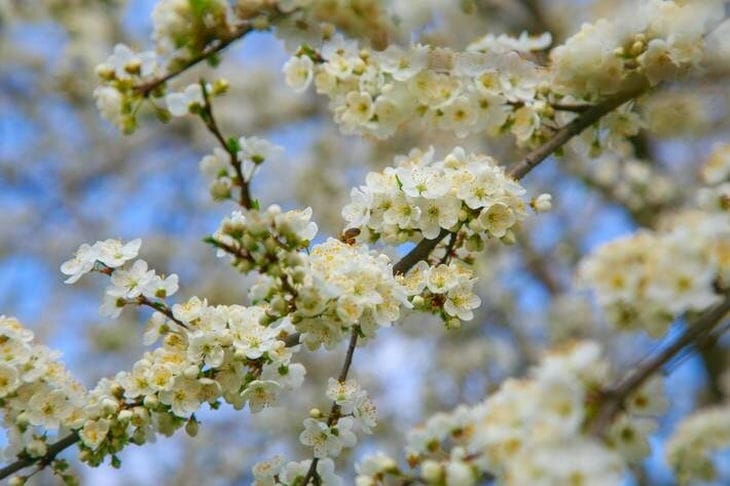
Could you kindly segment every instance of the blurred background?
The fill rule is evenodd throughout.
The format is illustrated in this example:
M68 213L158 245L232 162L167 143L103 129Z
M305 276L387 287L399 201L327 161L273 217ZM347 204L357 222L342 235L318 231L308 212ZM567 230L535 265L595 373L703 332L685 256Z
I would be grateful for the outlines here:
M143 115L136 133L126 137L100 118L91 95L97 82L94 69L119 41L144 51L152 48L151 0L0 0L0 314L14 315L35 332L38 340L62 351L65 364L88 386L131 365L144 350L140 339L148 313L127 307L117 321L100 317L98 310L106 283L102 275L89 275L73 286L65 286L58 268L83 243L109 238L144 239L140 256L159 272L180 275L179 301L198 294L213 304L245 303L252 279L238 274L201 241L234 206L212 202L197 163L216 143L198 120L186 116L165 124ZM669 85L640 101L640 110L648 123L627 149L590 158L577 148L541 165L524 181L531 194L553 193L554 211L527 220L514 247L489 246L477 265L483 304L473 321L452 332L431 316L409 315L400 326L381 331L377 339L356 354L353 373L376 400L381 424L341 464L379 449L398 456L404 433L432 413L481 400L506 377L523 374L547 346L586 336L601 341L620 370L662 345L642 334L617 334L604 325L589 296L574 288L575 262L597 245L642 226L655 227L664 211L692 202L698 167L727 135L730 88L727 75L715 74ZM274 164L265 165L254 180L253 191L264 207L274 202L286 208L312 206L322 239L343 230L340 210L367 172L391 165L394 155L435 144L441 156L456 144L490 154L507 165L521 159L513 139L456 138L443 132L404 129L386 142L341 135L332 121L325 100L311 91L298 95L285 87L281 67L289 56L282 41L269 33L253 33L229 48L215 72L201 65L170 83L179 89L200 78L226 77L232 89L213 103L220 125L227 136L263 136L285 148L287 154ZM337 374L345 349L335 352L299 353L308 370L305 388L282 398L287 410L269 410L255 416L224 407L216 413L200 413L200 433L194 440L182 434L123 452L121 473L105 465L96 469L78 468L84 484L125 485L170 484L249 484L252 464L281 452L291 460L308 456L296 441L309 408L328 406L323 392L328 377ZM582 22L611 14L617 1L457 0L392 1L386 2L405 38L459 49L487 33L552 32L554 46L576 31ZM700 404L720 403L730 391L726 340L674 360L668 386L672 407L656 435L655 454L627 480L627 484L673 484L662 457L661 440L681 417ZM719 455L720 484L730 484L730 454ZM37 475L36 484L53 484L53 477ZM678 322L668 340L682 328Z

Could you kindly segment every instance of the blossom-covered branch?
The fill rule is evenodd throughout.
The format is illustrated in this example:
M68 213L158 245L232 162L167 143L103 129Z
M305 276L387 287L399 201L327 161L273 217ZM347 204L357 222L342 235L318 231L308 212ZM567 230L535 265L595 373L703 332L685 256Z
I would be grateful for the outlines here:
M604 101L591 107L558 131L544 144L531 151L519 162L510 168L506 175L518 180L522 178L537 166L574 137L612 111L640 95L648 89L647 85L642 84L634 88L610 97ZM396 273L404 274L418 262L426 259L438 245L450 232L446 229L441 229L440 233L434 238L424 238L393 266Z

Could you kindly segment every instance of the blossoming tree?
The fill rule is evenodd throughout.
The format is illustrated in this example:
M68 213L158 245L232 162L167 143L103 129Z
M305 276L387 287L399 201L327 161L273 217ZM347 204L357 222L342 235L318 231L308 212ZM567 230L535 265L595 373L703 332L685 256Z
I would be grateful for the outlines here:
M730 445L730 377L723 333L730 308L730 145L719 143L713 130L726 127L730 32L724 1L646 0L628 3L577 27L537 1L519 2L515 13L480 1L292 0L159 0L154 7L149 51L118 43L95 68L96 87L87 86L101 115L129 137L157 129L160 141L177 129L175 143L209 144L199 163L212 199L228 211L212 232L194 235L235 272L225 285L245 287L245 294L224 300L180 276L151 268L141 238L77 241L75 253L59 266L67 284L103 282L100 312L106 320L143 319L144 331L129 331L145 348L122 368L86 386L15 317L0 317L0 404L7 437L0 477L21 485L45 469L71 485L77 481L71 448L83 465L120 467L127 451L183 429L191 438L205 432L207 418L233 410L287 426L242 431L282 445L268 457L239 458L228 480L266 485L512 484L620 484L632 475L642 481L644 459L661 451L676 480L684 484L717 479L716 452ZM289 155L258 132L294 119L317 118L326 142L295 178L282 170L289 194L259 186ZM288 59L275 67L280 80L250 85L248 102L236 85L256 67L225 77L216 67L247 37L284 43ZM417 371L371 387L365 374L375 351L393 341L396 331L401 342L439 339ZM675 403L665 379L680 357L697 352L705 369L706 393L664 434L656 429ZM601 245L585 245L586 220L599 214L572 199L578 190L600 197L599 207L620 207L635 230ZM409 379L424 383L423 403L387 413L387 388L413 387ZM692 161L673 165L661 156L677 133L713 147L692 152ZM74 33L85 23L48 1L49 14ZM11 3L0 11L21 22L29 12ZM226 430L210 435L200 447L215 451ZM246 115L245 133L231 133L227 127ZM440 393L433 384L448 375L452 388ZM197 190L187 180L177 181L185 192ZM172 183L174 164L160 172ZM478 395L459 392L477 382ZM405 420L411 430L403 436L398 420ZM169 159L169 145L154 152ZM80 10L102 8L79 1ZM213 278L205 271L190 280ZM267 99L259 112L255 98Z

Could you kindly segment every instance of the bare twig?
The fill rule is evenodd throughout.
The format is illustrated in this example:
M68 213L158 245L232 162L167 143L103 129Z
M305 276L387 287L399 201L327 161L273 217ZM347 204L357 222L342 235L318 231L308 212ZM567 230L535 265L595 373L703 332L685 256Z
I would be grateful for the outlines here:
M148 97L152 92L166 82L191 68L201 62L210 58L224 49L253 30L252 26L247 22L238 26L229 36L219 39L210 45L197 55L184 62L177 68L169 72L164 75L150 80L135 87L135 91L144 97Z
M212 106L207 88L205 82L201 79L200 84L204 102L200 115L210 133L211 132L228 155L230 164L233 168L236 174L237 181L240 188L239 200L239 204L246 209L250 209L252 205L249 186L249 181L245 180L243 175L241 162L238 158L237 151L232 148L227 142L225 137L221 133L214 115Z
M537 279L545 288L551 296L555 296L565 291L564 286L552 271L546 258L535 249L530 240L530 235L527 234L517 235L518 244L523 254L525 267L535 279Z
M631 370L612 386L602 392L600 408L589 428L593 434L600 435L621 410L627 397L644 384L647 379L662 369L663 366L685 348L697 342L709 333L724 317L730 310L730 295L726 295L724 300L702 313L694 321L687 324L687 328L678 339L662 351L640 363L637 367Z

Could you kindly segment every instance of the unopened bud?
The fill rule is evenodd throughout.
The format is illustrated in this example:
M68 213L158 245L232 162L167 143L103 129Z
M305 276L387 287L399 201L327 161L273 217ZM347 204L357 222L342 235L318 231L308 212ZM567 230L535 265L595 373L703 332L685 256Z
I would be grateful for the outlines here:
M198 421L193 418L191 418L186 424L185 429L186 434L191 437L196 437L198 432Z
M542 193L536 198L531 201L530 205L534 211L539 212L546 212L551 210L552 206L552 196L546 193Z
M630 51L631 55L636 56L637 56L644 52L646 48L646 44L642 42L637 41L632 44Z
M228 90L229 86L229 82L223 78L221 78L214 81L212 88L212 94L216 96L224 94Z
M100 78L107 81L112 81L115 77L115 72L114 68L110 65L105 63L97 66L95 70L96 75Z
M160 402L156 395L146 395L143 401L144 406L148 409L152 409L152 410L158 407Z
M421 468L421 472L423 479L429 483L433 483L435 484L440 482L443 475L443 471L441 465L435 461L431 460L427 460L423 462Z
M445 322L446 328L450 330L456 330L460 328L461 326L461 320L455 317L450 317L452 318L448 318Z
M117 417L120 422L124 423L128 422L132 419L134 414L131 410L126 409L121 411L120 411Z
M186 368L183 372L184 377L189 379L193 379L197 378L200 370L199 370L198 366L192 365Z
M8 486L22 486L26 484L27 478L24 476L14 476L10 478L8 482Z
M508 245L512 245L516 243L516 238L514 234L511 230L506 231L508 232L499 240L504 244Z
M125 66L125 71L130 74L134 75L138 75L141 71L142 64L140 60L135 60L128 62Z

